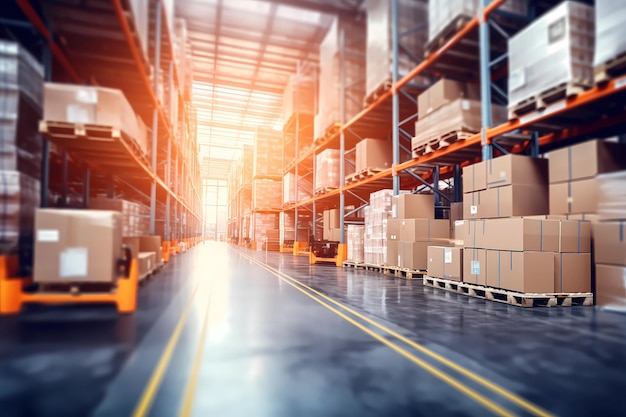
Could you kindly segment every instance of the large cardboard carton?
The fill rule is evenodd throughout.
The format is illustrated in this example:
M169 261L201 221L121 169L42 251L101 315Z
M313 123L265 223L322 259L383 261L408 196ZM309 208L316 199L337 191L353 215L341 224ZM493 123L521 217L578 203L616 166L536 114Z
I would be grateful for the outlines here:
M604 174L597 176L598 192L597 210L601 220L605 221L612 220L626 220L626 171L620 171L612 173Z
M462 179L463 191L464 195L466 193L483 190L487 188L487 162L484 161L470 165L463 168L463 175Z
M374 139L364 139L356 144L356 172L360 172L369 168L376 169L386 169L391 167L393 161L392 154L392 145L388 140Z
M498 217L498 205L492 201L485 201L485 196L488 191L486 190L481 190L464 194L463 215L464 219L474 219L493 218Z
M463 277L463 249L459 247L429 246L427 251L428 261L427 271L429 276L439 278L461 281Z
M138 267L139 277L142 278L148 274L152 272L152 270L156 267L155 254L152 252L140 252L137 257L138 263Z
M599 264L604 264L620 266L626 266L626 226L625 222L601 222L593 224L595 258L595 262Z
M404 219L413 219L417 218L430 219L434 219L434 196L427 194L401 194L392 198L392 212L393 218Z
M473 283L479 285L487 285L487 272L486 255L487 251L483 249L469 248L464 248L463 253L463 282Z
M329 226L331 229L335 229L340 227L341 216L340 211L339 209L331 209L333 210L329 210Z
M340 242L341 236L341 229L339 228L334 228L330 230L329 240L335 242Z
M399 261L398 256L399 246L403 243L396 241L389 241L388 239L387 244L386 252L387 256L387 265L394 266L399 266Z
M495 218L540 215L548 213L548 190L547 185L537 184L538 185L516 184L488 189L481 192L481 198L478 218Z
M465 247L478 248L482 247L482 241L480 241L483 235L482 221L468 220L461 220L455 222L455 239L462 241ZM477 228L479 232L477 235Z
M159 266L162 262L162 255L161 240L161 236L156 235L154 236L143 236L139 237L139 252L151 252L155 254L155 261Z
M591 253L591 232L592 224L590 221L574 220L553 220L558 222L559 226L559 245L558 252L563 253Z
M408 242L437 239L449 239L449 220L415 219L407 219L402 221L399 240Z
M554 274L554 292L591 292L591 253L556 253L554 256L555 265Z
M482 222L483 241L481 243L486 249L516 251L533 251L558 252L559 248L559 222L551 220L539 220L524 218L513 218L509 219L490 219Z
M510 185L519 185L523 184L532 185L544 185L548 184L548 159L535 158L514 154L509 154L487 161L487 188L492 188Z
M549 212L553 215L595 213L598 211L598 183L596 178L577 180L555 184L551 184L549 190Z
M428 265L428 246L433 245L433 242L423 241L418 242L400 242L398 248L399 267L407 268L415 270L426 270Z
M114 283L117 278L117 263L121 256L122 236L122 216L118 211L38 209L35 216L35 228L36 232L35 245L34 276L35 283Z
M485 263L486 285L492 287L497 288L501 288L501 278L499 269L500 265L500 250L485 250Z
M139 249L140 247L140 238L138 237L123 237L122 241L123 245L125 245L130 248L133 259L137 259L138 255L140 251Z
M612 172L626 169L626 145L617 143L613 143L602 140L594 140L585 142L549 153L549 175L550 183L558 183L575 180L591 178L599 174Z
M402 219L387 219L387 240L400 240L400 232L401 232L404 220Z
M550 293L554 292L554 265L555 261L553 253L543 252L534 252L528 251L524 252L504 251L499 251L499 273L498 277L499 287L508 290L529 293ZM491 281L491 275L487 278Z
M447 79L441 79L424 92L418 98L418 106L419 118L421 119L445 105L461 98L476 100L480 100L480 91L478 86Z
M626 267L609 265L596 264L596 305L604 307L615 308L621 310L626 310Z

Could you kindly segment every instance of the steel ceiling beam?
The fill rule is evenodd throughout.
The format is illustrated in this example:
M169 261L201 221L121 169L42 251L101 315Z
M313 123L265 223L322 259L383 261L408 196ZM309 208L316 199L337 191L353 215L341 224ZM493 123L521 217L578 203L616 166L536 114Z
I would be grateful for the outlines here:
M360 13L358 6L361 3L357 3L354 8L349 8L338 6L336 5L342 2L333 1L330 3L316 1L314 0L268 0L272 3L289 6L294 8L305 9L305 10L314 11L326 14L350 17L355 17Z

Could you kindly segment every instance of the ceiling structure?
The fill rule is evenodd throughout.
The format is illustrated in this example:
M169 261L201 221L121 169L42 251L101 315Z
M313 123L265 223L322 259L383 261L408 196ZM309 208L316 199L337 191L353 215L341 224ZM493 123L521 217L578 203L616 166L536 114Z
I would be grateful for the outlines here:
M282 95L290 75L297 73L298 65L305 66L317 65L319 44L330 26L334 15L343 14L356 15L361 8L362 0L176 0L176 15L186 20L189 38L192 46L194 79L192 100L197 109L198 121L198 133L204 178L226 179L232 162L237 159L244 144L252 144L256 126L282 128Z

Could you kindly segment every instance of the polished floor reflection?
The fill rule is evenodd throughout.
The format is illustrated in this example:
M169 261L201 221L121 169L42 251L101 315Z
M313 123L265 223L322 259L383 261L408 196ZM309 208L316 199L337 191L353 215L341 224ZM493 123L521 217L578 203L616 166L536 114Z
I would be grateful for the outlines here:
M277 416L594 415L626 415L626 400L622 395L626 387L626 316L588 308L522 309L461 296L422 286L420 282L395 279L375 273L324 265L308 266L308 258L282 254L246 251L240 248L208 242L176 257L154 280L140 290L139 311L133 316L118 316L114 309L103 306L29 307L21 316L0 318L0 415L5 416Z

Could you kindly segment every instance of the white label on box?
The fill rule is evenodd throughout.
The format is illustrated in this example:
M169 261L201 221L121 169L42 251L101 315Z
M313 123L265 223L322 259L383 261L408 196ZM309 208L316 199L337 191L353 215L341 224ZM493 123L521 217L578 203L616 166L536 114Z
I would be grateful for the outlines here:
M453 263L452 262L452 249L448 248L445 248L444 251L444 263L449 264Z
M502 180L506 180L506 171L500 171L500 179Z
M37 241L40 242L58 242L59 240L59 230L49 230L43 229L37 231Z
M456 220L455 222L455 226L463 226L465 222L464 220Z
M520 68L511 72L509 76L509 87L512 92L526 85L526 76L524 68Z
M67 106L67 121L70 123L90 123L89 117L89 113L88 109L81 105L75 104L71 104Z
M97 90L91 89L81 89L76 92L76 100L81 103L96 104L97 104L98 99L98 95Z
M88 272L88 249L85 247L71 247L66 249L60 254L59 271L59 276L62 278L71 278L86 277Z
M470 110L470 102L467 100L462 100L461 103L462 110Z
M470 214L477 214L477 206L473 205L471 206L470 207Z
M471 274L474 275L479 275L480 273L480 261L471 261Z

